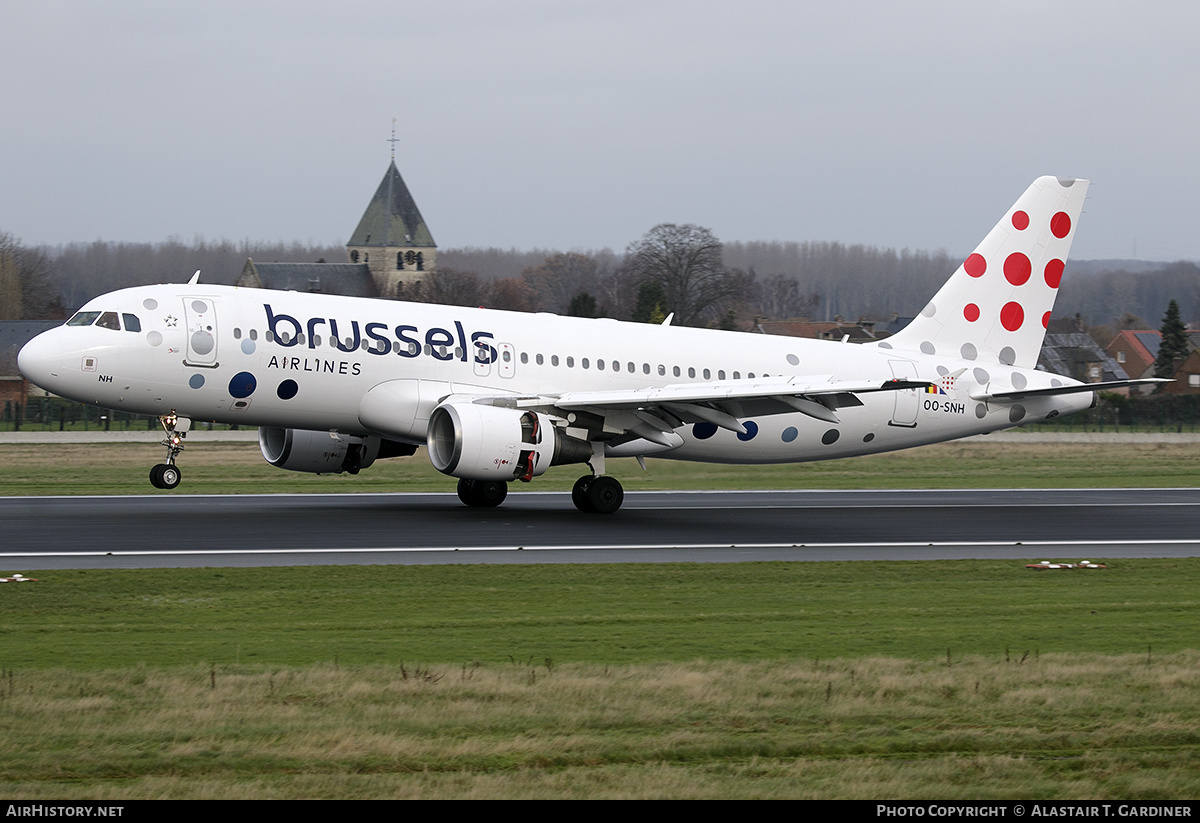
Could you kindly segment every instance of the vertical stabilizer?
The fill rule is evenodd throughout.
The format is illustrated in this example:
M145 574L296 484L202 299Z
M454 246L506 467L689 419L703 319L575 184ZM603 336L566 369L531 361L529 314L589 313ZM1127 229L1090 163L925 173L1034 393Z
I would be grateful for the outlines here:
M1035 181L910 324L882 345L893 348L1028 368L1035 367L1086 194L1088 181L1046 176Z

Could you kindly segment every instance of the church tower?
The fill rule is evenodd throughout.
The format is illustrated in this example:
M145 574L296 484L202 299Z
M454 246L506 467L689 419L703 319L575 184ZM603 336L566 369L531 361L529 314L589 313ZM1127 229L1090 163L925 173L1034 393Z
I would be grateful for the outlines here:
M419 281L436 263L436 244L398 170L393 158L383 179L347 245L349 262L367 265L381 296L395 298L399 284L409 285Z

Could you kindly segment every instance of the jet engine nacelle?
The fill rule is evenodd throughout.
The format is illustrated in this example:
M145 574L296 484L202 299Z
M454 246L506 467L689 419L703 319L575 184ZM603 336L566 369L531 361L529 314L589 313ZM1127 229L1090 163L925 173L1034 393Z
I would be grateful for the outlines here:
M357 474L359 470L369 467L378 458L412 455L415 450L414 446L381 439L375 436L360 437L333 432L271 427L259 427L259 442L262 455L269 464L282 469L318 473L346 473Z
M546 415L531 411L463 402L440 404L430 416L427 438L428 452L434 467L445 474L464 479L492 481L529 480L544 473L551 465L586 462L593 456L589 442L562 434Z

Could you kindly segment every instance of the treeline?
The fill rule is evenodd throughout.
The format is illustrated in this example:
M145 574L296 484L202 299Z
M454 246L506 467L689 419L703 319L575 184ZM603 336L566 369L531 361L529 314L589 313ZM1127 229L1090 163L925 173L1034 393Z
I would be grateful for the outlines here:
M720 244L720 260L738 293L724 297L719 309L700 313L700 322L715 325L733 312L740 327L750 327L756 318L887 319L893 314L909 317L919 311L962 260L943 251L897 250L857 244L752 241ZM7 315L33 318L58 310L69 312L98 294L133 285L185 280L199 269L205 282L234 283L249 256L260 262L346 262L345 248L335 245L171 238L161 243L90 242L23 250L9 238L9 251L20 251L38 272L17 310L12 285L0 297ZM583 299L579 310L627 319L636 310L640 283L630 272L630 260L645 238L621 252L605 249L562 252L551 249L448 248L438 251L438 267L446 276L411 297L510 308L567 313L572 299ZM1200 267L1193 263L1149 264L1131 261L1068 263L1055 313L1061 316L1081 315L1092 326L1157 328L1169 299L1178 300L1186 323L1200 327Z
M237 280L248 256L260 262L346 262L346 249L340 246L321 246L294 242L290 244L222 240L213 242L200 237L188 243L176 237L160 243L139 243L96 241L41 248L41 252L52 261L64 305L73 310L96 296L125 287L172 282L185 282L197 270L202 270L202 281L231 284Z
M1200 267L1188 260L1163 265L1151 271L1130 271L1123 268L1106 268L1091 274L1064 277L1060 295L1056 305L1056 314L1064 316L1080 315L1093 325L1105 325L1117 328L1159 328L1169 302L1173 299L1178 302L1182 321L1193 328L1200 328ZM1069 263L1066 272L1072 273Z

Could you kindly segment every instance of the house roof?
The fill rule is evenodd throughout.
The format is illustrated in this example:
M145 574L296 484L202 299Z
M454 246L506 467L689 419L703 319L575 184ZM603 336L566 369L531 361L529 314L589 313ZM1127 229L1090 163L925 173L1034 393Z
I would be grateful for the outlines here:
M366 297L378 297L378 291L367 264L296 263L258 263L248 258L237 284L245 287L262 288L285 291L298 291Z
M1089 334L1081 332L1058 334L1046 333L1038 361L1038 367L1043 370L1072 377L1090 383L1086 364L1097 363L1101 366L1101 380L1106 381L1128 379L1128 375L1115 359L1099 346Z
M393 160L348 243L347 247L436 247L434 240Z
M15 321L0 321L0 375L17 375L17 355L22 346L39 333L61 325L63 321L23 320Z

